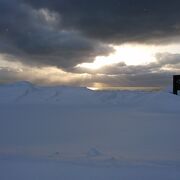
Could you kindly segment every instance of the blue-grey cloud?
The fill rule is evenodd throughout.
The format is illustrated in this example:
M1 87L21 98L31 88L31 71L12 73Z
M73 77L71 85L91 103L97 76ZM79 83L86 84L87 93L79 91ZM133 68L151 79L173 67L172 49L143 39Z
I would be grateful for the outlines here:
M96 40L91 40L84 36L77 30L69 30L65 28L61 25L61 18L59 14L55 12L51 11L47 9L43 9L37 10L17 0L1 0L0 3L0 53L15 55L13 57L25 63L39 65L51 65L58 66L62 68L67 68L72 67L77 64L84 61L91 61L98 55L105 55L112 51L113 49L106 45Z
M95 82L108 84L109 86L120 85L133 85L133 81L138 85L146 85L147 79L157 85L161 79L162 84L167 84L172 74L178 72L180 54L157 54L157 62L149 64L145 66L128 66L122 63L104 67L95 72L74 69L74 66L80 63L93 61L96 56L103 55L107 55L114 50L107 44L119 44L127 42L150 43L156 44L165 43L171 43L170 39L175 42L179 40L180 32L180 1L176 0L173 1L163 0L90 0L27 0L0 0L0 54L5 54L9 55L9 61L20 61L30 67L40 66L56 66L67 71L78 74L85 73L89 73L90 76L82 82L80 79L68 83L75 83L78 85L87 85ZM1 81L6 82L6 81L28 79L26 72L22 73L7 69L0 69ZM47 76L46 78L36 76L32 81L45 82L50 83ZM170 69L164 69L165 67ZM158 83L154 83L158 80Z
M0 67L0 83L26 80L30 81L34 83L43 84L62 84L80 86L92 86L96 83L102 84L109 87L114 86L166 86L171 84L172 78L173 73L180 73L180 61L177 60L180 55L176 54L171 54L163 53L156 62L150 63L146 65L140 65L134 66L123 63L108 65L103 67L98 70L91 71L86 69L87 70L79 69L71 69L74 73L69 74L58 72L50 72L48 73L44 70L38 71L38 67L35 71L30 69L32 67L21 67L22 71L17 68L9 67ZM84 76L82 77L82 73L88 73L88 76ZM66 81L63 80L64 76L66 76Z
M42 8L46 8L54 11L60 14L62 18L62 23L64 27L71 29L77 29L79 30L89 37L103 41L111 43L118 43L134 41L137 42L149 42L158 43L162 42L170 37L175 37L180 35L180 13L179 9L180 5L180 1L176 0L171 1L167 0L90 0L56 0L52 1L46 0L23 0L23 2L28 3L34 7L38 9Z

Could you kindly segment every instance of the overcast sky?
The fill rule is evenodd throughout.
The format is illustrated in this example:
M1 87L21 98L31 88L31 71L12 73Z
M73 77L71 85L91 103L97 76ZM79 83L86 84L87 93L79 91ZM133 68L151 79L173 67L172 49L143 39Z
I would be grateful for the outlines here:
M172 75L180 73L180 0L174 0L170 1L168 0L0 0L0 82L2 83L23 80L41 84L60 84L82 86L166 86L170 84Z

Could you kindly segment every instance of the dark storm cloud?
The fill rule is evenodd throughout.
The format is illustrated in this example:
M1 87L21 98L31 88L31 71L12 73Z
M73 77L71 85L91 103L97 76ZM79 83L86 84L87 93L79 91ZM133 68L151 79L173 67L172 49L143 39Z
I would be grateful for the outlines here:
M58 66L64 68L74 67L73 66L84 61L91 61L98 55L105 55L112 51L112 48L101 43L95 40L91 40L87 38L82 36L81 33L75 30L66 30L61 24L61 18L59 14L55 12L44 9L36 10L25 4L17 0L0 0L0 53L9 54L14 55L14 58L29 64L44 65L51 65Z
M51 65L58 66L67 70L71 68L79 63L84 62L93 61L94 57L101 55L106 55L114 51L107 44L128 42L132 41L143 42L162 42L162 39L168 39L175 36L178 36L180 31L180 10L179 12L180 2L176 0L172 1L152 0L94 0L52 0L0 0L0 53L15 55L14 58L29 64L42 65Z
M71 29L77 29L92 38L98 39L105 42L114 43L131 42L129 41L142 42L160 43L168 39L168 43L171 37L180 36L180 13L179 9L180 5L180 0L174 0L173 1L167 0L52 0L54 1L46 0L23 0L23 2L28 3L36 8L47 8L51 10L55 11L61 15L62 19L62 23L64 27Z
M29 68L28 72L24 71L20 72L10 68L1 68L0 71L1 82L20 80L29 80L34 82L51 84L53 78L56 79L58 76L63 79L63 74L59 74L50 78L48 75L33 74L30 69L36 66L56 66L67 71L71 71L76 75L80 75L76 80L75 76L66 83L87 86L94 83L103 83L109 86L144 86L165 85L169 82L171 75L175 72L180 72L179 54L169 54L165 53L157 54L157 62L146 65L132 66L128 66L123 63L103 67L103 68L93 72L89 70L78 69L74 69L74 66L82 62L92 62L97 55L107 55L114 50L107 44L118 44L130 42L147 43L152 43L159 44L180 41L180 13L179 9L180 5L180 0L175 0L171 1L167 0L0 0L0 54L8 55L8 61L21 61ZM89 76L81 80L81 73L89 73ZM171 70L162 70L166 67Z

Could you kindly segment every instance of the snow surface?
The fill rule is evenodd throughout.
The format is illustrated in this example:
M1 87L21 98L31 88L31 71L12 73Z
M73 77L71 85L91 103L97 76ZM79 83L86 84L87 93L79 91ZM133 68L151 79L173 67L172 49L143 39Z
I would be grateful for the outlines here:
M169 89L157 92L129 91L93 91L86 88L58 86L56 87L42 87L34 85L28 82L20 82L14 84L0 85L0 180L54 180L58 179L65 180L77 179L96 180L114 180L118 179L127 180L180 180L180 175L180 96L173 95Z

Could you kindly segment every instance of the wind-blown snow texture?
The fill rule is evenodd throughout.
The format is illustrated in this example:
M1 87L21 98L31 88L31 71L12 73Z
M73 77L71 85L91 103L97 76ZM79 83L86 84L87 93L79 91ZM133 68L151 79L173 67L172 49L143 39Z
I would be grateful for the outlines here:
M180 180L180 174L180 96L175 96L170 91L152 92L130 91L92 91L86 88L70 87L41 87L25 82L0 86L0 180L25 180L40 179L44 180L69 179L87 180L91 179L104 180L108 179L113 180L117 179L130 180L157 180Z

